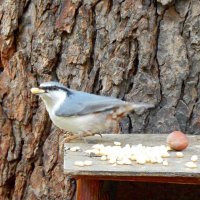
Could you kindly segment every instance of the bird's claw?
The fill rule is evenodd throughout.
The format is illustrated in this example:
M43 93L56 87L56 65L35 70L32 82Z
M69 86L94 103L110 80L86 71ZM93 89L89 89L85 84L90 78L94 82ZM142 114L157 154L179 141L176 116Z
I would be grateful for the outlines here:
M64 142L68 142L72 140L79 139L81 139L85 137L91 136L98 135L102 137L102 134L99 133L85 132L81 134L74 134L70 133L69 135L69 133L65 136L64 141Z

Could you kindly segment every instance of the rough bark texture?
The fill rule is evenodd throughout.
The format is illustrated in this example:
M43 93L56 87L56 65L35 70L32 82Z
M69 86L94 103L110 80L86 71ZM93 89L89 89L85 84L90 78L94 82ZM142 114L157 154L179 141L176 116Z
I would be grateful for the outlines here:
M155 1L145 0L60 0L48 0L44 1L36 0L10 0L4 1L0 0L0 131L1 135L0 142L0 198L5 199L70 199L73 195L74 183L67 177L63 175L62 166L62 157L60 150L59 143L63 138L56 133L56 128L52 125L41 101L30 93L30 88L48 80L57 80L72 88L104 95L111 95L131 101L139 101L152 103L156 105L155 109L146 112L140 115L130 114L122 123L124 132L144 132L161 133L179 129L190 134L198 134L200 129L200 4L200 0L159 0Z

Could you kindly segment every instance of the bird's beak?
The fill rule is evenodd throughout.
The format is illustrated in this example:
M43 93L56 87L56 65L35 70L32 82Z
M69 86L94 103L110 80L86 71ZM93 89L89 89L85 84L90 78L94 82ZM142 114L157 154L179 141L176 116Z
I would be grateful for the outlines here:
M34 94L40 94L45 93L45 90L38 88L31 88L31 92Z

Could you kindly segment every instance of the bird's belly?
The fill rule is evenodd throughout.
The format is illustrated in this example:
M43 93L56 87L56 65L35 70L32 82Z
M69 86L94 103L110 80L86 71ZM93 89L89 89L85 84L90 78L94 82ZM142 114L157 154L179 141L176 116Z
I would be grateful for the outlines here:
M102 114L95 114L79 116L67 117L51 116L50 116L54 124L61 129L74 133L78 133L90 131L94 133L101 131L103 131L110 127L110 123L108 123L106 115L101 113Z

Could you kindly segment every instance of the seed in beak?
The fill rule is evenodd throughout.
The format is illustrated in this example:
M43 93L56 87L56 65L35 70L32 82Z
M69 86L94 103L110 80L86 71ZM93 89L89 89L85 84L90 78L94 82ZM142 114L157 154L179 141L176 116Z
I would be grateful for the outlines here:
M34 94L40 94L45 93L45 90L37 88L31 88L31 92Z

